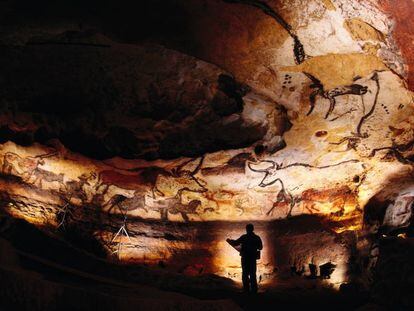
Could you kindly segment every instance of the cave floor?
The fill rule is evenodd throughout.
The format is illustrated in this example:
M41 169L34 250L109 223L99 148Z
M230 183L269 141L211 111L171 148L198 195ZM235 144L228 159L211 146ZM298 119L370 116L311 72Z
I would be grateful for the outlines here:
M17 288L16 293L20 291L16 276L21 277L25 287L25 298L33 293L26 289L31 286L38 287L45 287L45 282L54 288L65 288L68 298L67 309L73 310L72 295L79 296L79 292L89 297L89 301L76 302L75 306L80 310L90 309L91 302L102 310L131 310L144 309L145 305L155 310L174 309L190 309L217 310L273 310L278 308L287 309L310 309L326 310L334 308L338 310L354 310L367 303L365 297L350 297L332 288L326 287L321 280L314 280L295 277L284 280L280 278L276 284L260 286L258 295L247 295L241 292L241 285L225 278L214 276L189 277L184 275L140 266L129 266L110 263L83 252L49 236L23 222L18 222L17 226L13 226L0 235L0 239L11 246L18 259L15 264L0 265L0 278L7 278L8 282L1 282L5 288L0 289L0 296L7 292L6 287L9 281L11 287ZM28 309L21 303L22 309L38 310L31 305ZM31 242L27 243L27 234L31 235ZM44 292L49 293L54 291L47 288ZM37 306L43 306L38 301ZM12 310L17 310L14 305Z
M221 303L225 299L233 302L243 310L273 310L277 308L288 309L295 309L309 308L321 310L354 310L368 302L363 298L346 296L333 289L323 287L318 280L305 280L301 279L280 281L274 285L262 286L257 295L243 294L238 284L232 288L226 287L210 289L208 285L192 284L192 279L185 280L175 292L170 286L166 291L149 286L121 281L116 279L103 277L92 273L87 273L58 264L30 254L24 254L19 251L21 261L31 275L40 275L44 279L54 283L79 289L86 292L106 295L120 299L139 298L143 299L159 297L161 299L186 300L187 296L205 301Z

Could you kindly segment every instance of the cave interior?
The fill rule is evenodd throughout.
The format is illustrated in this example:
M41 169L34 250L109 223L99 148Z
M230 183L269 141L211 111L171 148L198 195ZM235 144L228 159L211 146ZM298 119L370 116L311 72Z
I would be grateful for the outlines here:
M414 279L414 148L414 2L410 0L128 0L53 1L0 0L0 310L273 310L277 308L332 310L413 310ZM264 245L257 263L258 295L242 293L242 271L240 255L226 240L240 237L251 222Z

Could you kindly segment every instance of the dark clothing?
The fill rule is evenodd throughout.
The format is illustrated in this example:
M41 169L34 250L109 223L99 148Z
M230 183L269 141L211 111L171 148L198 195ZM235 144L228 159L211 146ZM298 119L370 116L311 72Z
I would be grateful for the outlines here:
M242 275L243 289L245 292L249 292L249 286L252 293L257 293L257 287L256 268L257 270L256 262L256 258L244 257L241 258L242 268Z
M252 232L243 235L232 243L234 246L241 245L241 249L240 253L242 266L242 278L244 291L248 292L250 287L251 292L257 293L256 265L257 255L258 251L263 248L261 238Z

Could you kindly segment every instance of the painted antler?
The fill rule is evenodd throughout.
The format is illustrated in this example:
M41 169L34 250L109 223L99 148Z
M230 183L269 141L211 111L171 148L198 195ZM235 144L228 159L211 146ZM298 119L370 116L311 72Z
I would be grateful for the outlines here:
M207 189L199 190L193 190L187 187L186 187L179 189L177 192L176 197L181 199L182 195L182 192L186 191L198 193L203 193L207 191Z
M200 157L200 161L199 163L193 171L188 170L184 169L183 168L190 163L194 161L195 161L195 159L191 159L184 162L175 168L175 172L179 174L188 173L192 176L196 174L197 174L201 167L204 160L204 156L202 156Z

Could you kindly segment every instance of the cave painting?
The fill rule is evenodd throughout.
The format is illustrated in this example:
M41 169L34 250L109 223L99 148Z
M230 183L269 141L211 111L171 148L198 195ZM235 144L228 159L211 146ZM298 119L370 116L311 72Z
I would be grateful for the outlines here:
M269 6L266 2L262 1L250 0L224 0L225 2L232 3L238 3L247 5L252 6L258 8L271 17L287 32L294 42L293 51L295 62L298 64L302 63L307 57L303 45L296 34L295 34L294 30L291 25L289 25L281 15Z
M135 210L140 209L145 210L143 211L148 212L146 205L145 194L140 193L136 191L132 197L127 197L120 194L116 194L112 197L105 203L101 206L106 209L109 214L114 209L118 209L119 211L124 213Z
M190 159L173 168L169 172L165 171L157 176L153 190L153 192L159 193L162 197L166 194L162 191L164 185L168 184L172 187L184 188L188 191L200 192L200 193L208 191L206 187L206 182L196 176L202 168L204 157L200 157L200 159ZM178 194L179 190L175 193Z
M312 83L310 86L311 88L315 89L310 96L310 109L307 114L307 115L311 114L314 109L316 101L316 96L321 96L329 100L330 104L329 109L325 115L325 119L327 119L333 111L335 107L336 103L335 97L349 94L356 95L363 95L367 93L367 87L358 84L354 84L346 86L337 87L333 89L325 91L324 87L320 81L312 75L305 72L305 74L311 79Z
M189 243L180 241L181 237L168 237L162 242L142 233L141 224L155 224L161 228L172 228L176 222L221 221L272 221L298 215L315 214L339 222L352 214L360 218L365 203L381 188L390 186L384 181L390 176L406 176L412 170L413 144L412 94L406 88L403 79L388 68L380 54L368 54L351 46L337 51L310 51L312 40L309 34L303 37L286 21L293 16L286 13L286 20L265 1L241 0L227 0L226 2L250 5L260 9L275 20L290 35L286 50L275 48L275 55L286 53L281 61L269 66L276 88L280 87L288 99L267 97L253 87L243 92L243 102L238 102L241 111L225 118L223 122L240 122L242 126L257 125L251 129L264 132L255 141L221 150L187 157L150 160L117 158L100 161L64 149L58 154L44 147L21 147L11 142L0 145L2 163L1 194L8 197L15 215L32 221L37 218L46 219L44 223L50 226L65 227L79 213L93 223L97 232L110 231L111 239L102 234L102 243L121 241L124 234L132 246L118 251L141 260L141 252L131 243L137 243L157 252L151 259L157 262L168 252L175 253L177 247L188 248ZM412 214L413 195L407 194L388 205L385 226L407 225ZM322 277L330 277L332 268L324 258L319 264ZM257 148L275 141L284 141L280 148ZM219 75L217 68L207 72L223 83L224 74ZM342 230L356 230L356 224L344 225ZM127 222L136 225L135 231L126 231ZM303 274L305 269L301 263L294 273ZM228 134L230 143L240 133ZM261 66L266 67L265 59L258 57ZM164 131L164 123L152 119ZM211 65L197 61L199 68ZM285 81L280 83L280 75L285 76ZM276 118L276 110L283 121ZM9 174L20 178L6 178ZM185 91L180 91L178 97L182 97ZM181 55L183 64L188 60Z
M161 220L166 221L168 220L168 214L177 215L179 213L184 221L189 221L189 214L198 215L197 209L201 204L201 200L192 200L186 204L182 203L182 193L185 191L191 191L190 189L184 188L179 190L174 197L158 199L153 202L154 205L151 208L159 212Z
M40 175L43 170L39 170L39 166L45 164L44 158L50 157L55 155L55 153L50 153L32 157L33 156L23 157L13 152L6 152L3 157L2 173L7 175L8 174L14 175L20 177L24 180L29 180L33 174ZM35 182L38 178L37 176Z
M279 177L277 178L278 171L296 167L303 167L307 168L311 171L315 170L319 170L331 168L349 163L358 163L361 161L354 159L347 160L337 163L328 165L320 166L314 166L309 164L303 163L294 163L284 166L283 167L283 163L280 164L274 161L270 160L265 160L261 163L268 163L271 165L265 169L261 168L259 169L252 166L253 163L248 163L250 170L261 173L265 173L263 178L258 185L261 187L265 187L270 186L277 182L281 182L283 184Z
M258 173L264 173L264 175L258 186L263 187L267 187L279 183L280 185L280 189L276 195L276 197L270 209L265 214L269 216L273 215L274 210L285 205L288 207L287 217L290 217L293 209L298 202L309 200L306 195L307 191L303 192L301 196L295 196L287 189L282 179L278 177L279 171L284 170L295 169L295 167L302 167L308 169L310 174L318 174L318 170L322 170L344 165L356 163L360 163L360 161L355 159L350 160L346 160L335 164L320 166L315 166L304 163L293 163L285 166L274 161L270 160L264 160L259 163L253 163L249 162L248 166L251 171ZM311 203L304 204L305 209L310 213L321 212L314 206L318 199L313 199ZM321 202L327 202L332 201L332 197L330 194L328 197L324 197ZM262 163L268 163L270 166L263 168L259 168L253 166L255 165L260 167ZM345 202L344 198L340 209L343 213ZM289 181L290 185L293 182ZM294 187L293 183L292 187Z
M306 115L310 115L314 111L317 95L329 100L329 108L324 116L326 120L331 115L335 108L336 104L336 97L347 95L358 95L362 98L368 91L368 87L357 83L346 84L346 80L351 80L341 76L344 69L353 68L354 75L352 80L355 81L368 74L372 74L371 79L377 83L376 95L369 111L361 117L357 127L355 136L361 138L366 137L366 133L362 134L361 129L363 124L372 114L376 106L380 89L379 81L377 71L386 70L386 66L377 58L371 55L358 54L342 55L335 55L331 54L314 57L307 56L302 44L291 26L284 20L280 14L263 1L245 0L226 0L226 2L243 4L255 7L260 9L266 14L270 16L281 26L286 30L294 42L293 53L297 66L288 66L281 69L284 71L301 72L307 76L311 82L310 88L315 90L309 95L310 108ZM318 78L321 74L331 80L330 84L326 85ZM282 88L286 88L286 83L291 83L291 75L285 80ZM313 65L324 59L327 66ZM357 139L346 137L346 141L352 140L353 146L357 143ZM359 66L357 62L365 62L364 66ZM268 68L271 72L275 73L269 66ZM340 117L336 117L331 120L336 120ZM334 85L336 79L338 85ZM345 73L345 77L350 73ZM349 112L354 111L350 108Z

